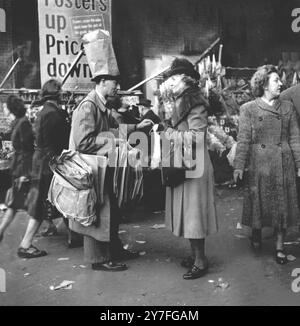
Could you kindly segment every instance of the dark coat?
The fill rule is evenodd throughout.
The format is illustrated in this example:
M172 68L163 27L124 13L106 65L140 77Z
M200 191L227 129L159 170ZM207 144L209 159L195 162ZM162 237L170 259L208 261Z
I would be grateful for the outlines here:
M33 158L33 169L32 173L33 177L39 179L43 175L53 175L49 167L49 162L52 157L56 155L60 155L63 149L68 149L70 126L68 125L64 111L51 102L46 101L41 111L37 114L37 118L34 127L36 143L36 147Z
M298 123L300 123L300 84L298 84L296 85L291 87L283 91L280 95L280 99L285 100L292 102L297 113Z
M151 120L154 124L159 124L161 121L161 119L154 113L152 109L150 109L142 118L141 120L143 121L143 120L147 119Z
M11 165L11 173L13 178L17 178L21 176L30 176L31 172L32 164L32 159L34 148L34 139L32 127L26 116L18 119L14 122L12 132L11 139L14 151L13 159Z
M287 101L277 100L272 107L265 103L262 99L259 98L243 105L240 110L239 130L237 148L234 163L234 168L242 170L249 168L249 178L248 186L245 193L243 215L242 223L246 225L255 228L260 228L264 226L271 226L281 228L285 228L297 224L299 216L296 187L296 182L295 167L300 168L300 133L296 118L296 113L291 103Z
M63 149L68 149L69 135L70 128L67 122L65 113L52 102L47 101L40 112L38 113L34 128L36 135L36 146L33 157L32 170L32 184L28 196L28 214L37 219L41 219L45 218L47 213L45 204L51 180L53 174L49 167L49 163L52 157L56 155L60 155Z

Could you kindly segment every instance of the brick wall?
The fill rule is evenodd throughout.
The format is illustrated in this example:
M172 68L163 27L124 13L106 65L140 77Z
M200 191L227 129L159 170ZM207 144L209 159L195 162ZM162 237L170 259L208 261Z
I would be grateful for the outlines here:
M217 38L219 31L218 10L215 10L210 0L142 0L133 0L119 1L113 0L112 13L112 33L118 61L123 78L122 86L126 88L140 81L143 77L143 59L149 57L157 57L163 55L195 55L199 54L203 51Z
M113 0L112 20L114 45L117 53L117 57L123 77L123 86L130 86L141 80L144 76L142 62L146 57L154 58L162 54L177 55L189 53L197 55L206 49L213 40L220 36L224 45L223 52L223 64L227 66L247 66L256 67L266 62L276 64L281 57L283 52L290 51L300 52L300 33L294 33L291 28L292 19L291 14L293 8L300 8L300 0L167 0Z

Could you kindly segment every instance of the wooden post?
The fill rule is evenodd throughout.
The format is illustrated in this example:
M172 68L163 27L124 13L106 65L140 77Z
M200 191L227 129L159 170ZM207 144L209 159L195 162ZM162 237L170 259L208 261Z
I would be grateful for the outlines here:
M2 88L5 83L9 78L15 69L18 64L21 60L20 56L12 66L4 78L0 85L0 89Z
M203 58L204 57L212 50L214 46L218 44L220 42L220 38L217 39L202 53L199 58L195 63L194 65L196 66Z
M62 80L62 85L64 85L64 84L70 75L74 68L80 60L81 58L84 54L84 50L82 49L78 54L76 58L74 60L69 69L64 77L63 82Z

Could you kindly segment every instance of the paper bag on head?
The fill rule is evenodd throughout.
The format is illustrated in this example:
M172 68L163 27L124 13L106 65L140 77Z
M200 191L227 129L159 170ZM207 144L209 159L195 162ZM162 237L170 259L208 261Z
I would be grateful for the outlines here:
M114 51L111 38L109 32L104 30L99 29L85 34L82 38L84 45L85 52L87 59L92 75L92 81L95 81L96 77L101 76L110 76L117 77L120 75Z

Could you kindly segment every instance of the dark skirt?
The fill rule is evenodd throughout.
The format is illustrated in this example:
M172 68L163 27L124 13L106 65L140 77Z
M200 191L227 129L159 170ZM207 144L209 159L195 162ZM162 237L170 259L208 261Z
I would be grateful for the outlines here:
M12 185L7 191L5 201L5 203L8 208L16 209L25 209L25 204L29 189L30 189L30 181L27 177L27 179L22 181L18 178L13 180Z
M32 180L30 189L28 194L26 203L27 205L27 211L30 216L35 219L41 221L45 219L48 219L49 213L48 214L49 206L47 200L49 187L52 179L53 174L46 174L42 175L40 179Z

